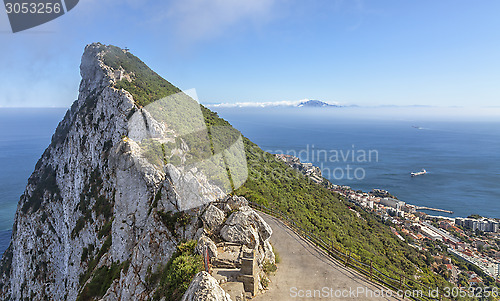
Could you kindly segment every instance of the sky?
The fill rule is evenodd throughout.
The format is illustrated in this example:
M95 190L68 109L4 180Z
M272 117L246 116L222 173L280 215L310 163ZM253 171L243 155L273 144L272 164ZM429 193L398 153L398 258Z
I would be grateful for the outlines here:
M129 0L80 0L79 4L68 13L48 23L16 34L12 34L5 10L0 10L0 107L69 107L78 95L80 57L86 44L97 42L128 48L154 70L181 89L195 89L201 103L271 102L315 99L349 105L373 106L380 105L417 105L481 107L500 106L500 2L495 0L476 1L454 0L428 1L344 0L331 1L273 0L173 0L169 1Z

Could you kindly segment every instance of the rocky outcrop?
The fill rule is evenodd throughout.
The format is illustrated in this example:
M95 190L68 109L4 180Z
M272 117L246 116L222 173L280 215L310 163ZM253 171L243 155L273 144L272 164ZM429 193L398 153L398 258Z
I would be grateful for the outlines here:
M199 301L203 300L212 301L231 301L230 297L219 285L216 279L212 277L209 273L203 271L197 274L191 283L189 287L183 296L182 301Z
M248 206L244 206L232 214L225 223L221 231L221 235L224 240L231 242L240 242L252 249L256 248L262 241L262 243L270 238L272 234L272 229L255 211Z
M245 206L248 206L248 201L243 197L230 195L225 198L224 202L221 203L220 206L223 211L227 213L238 209Z
M236 300L245 300L245 295L254 296L260 292L265 291L264 283L269 281L265 270L265 264L275 264L275 256L271 245L269 241L272 234L272 229L257 212L248 206L248 202L244 197L234 196L228 196L221 201L208 205L201 217L202 227L196 231L196 235L199 239L195 251L206 259L208 254L208 267L212 275L225 290Z
M259 243L259 239L257 230L250 224L246 224L240 220L236 220L233 224L226 225L222 228L221 233L221 237L225 240L229 242L234 242L243 244L249 248L253 249L257 247Z
M208 254L210 258L216 258L218 255L217 248L214 242L207 236L204 235L199 238L195 251L200 255L205 256L205 252L208 251Z
M225 214L223 211L211 204L207 207L201 218L204 225L207 229L211 230L215 230L224 222L225 218Z
M161 183L153 183L148 171L139 169L132 163L137 154L121 140L127 133L127 115L136 108L129 92L115 89L111 86L114 81L112 69L102 62L102 50L100 45L89 45L82 58L81 71L82 79L79 96L58 127L53 137L52 142L38 162L19 203L16 215L9 256L2 263L3 267L9 266L9 271L1 276L0 298L18 300L24 298L74 300L87 280L88 270L105 266L113 262L123 262L128 258L134 258L128 270L122 271L122 284L117 290L117 294L141 294L144 290L142 268L156 261L168 258L175 248L176 241L170 240L156 240L169 230L149 213L148 200Z
M276 260L274 252L272 246L269 241L270 240L267 240L263 242L263 244L261 252L260 251L261 256L259 259L259 264L262 264L265 260L269 261L269 263L274 264L276 263Z

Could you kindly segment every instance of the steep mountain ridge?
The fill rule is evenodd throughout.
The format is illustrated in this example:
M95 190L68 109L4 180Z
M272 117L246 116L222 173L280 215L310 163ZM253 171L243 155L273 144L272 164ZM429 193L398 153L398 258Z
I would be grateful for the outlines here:
M131 134L137 137L154 137L162 126L142 106L147 105L147 100L136 101L129 92L116 86L134 81L134 70L125 70L127 60L120 63L113 62L117 50L143 68L142 72L155 76L140 60L118 48L95 43L87 46L82 57L79 96L58 126L51 143L38 162L19 203L16 214L11 243L1 262L0 299L74 300L91 298L90 288L100 284L96 298L105 293L105 299L146 299L153 291L146 282L148 276L171 258L180 242L193 239L199 224L198 218L203 209L202 205L225 195L198 172L189 173L190 181L178 180L179 185L210 192L202 203L188 204L174 184L171 176L180 174L180 167L170 164L169 169L160 168L148 160L140 143L129 138ZM180 90L162 79L162 87L174 93ZM179 212L180 202L184 204L186 210ZM97 282L104 280L107 287ZM149 87L143 85L146 94Z

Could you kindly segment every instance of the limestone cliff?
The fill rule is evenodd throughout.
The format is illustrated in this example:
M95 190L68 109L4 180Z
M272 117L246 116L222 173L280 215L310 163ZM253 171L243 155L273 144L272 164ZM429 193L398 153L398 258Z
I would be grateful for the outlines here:
M216 154L217 145L212 142L208 148L215 159L210 159L202 152L193 152L193 139L181 138L190 135L180 124L167 125L157 113L167 110L166 119L175 119L181 111L168 115L168 105L179 103L188 98L183 94L158 111L148 99L166 95L155 95L154 85L139 77L137 70L146 70L151 77L158 76L144 65L134 71L128 68L131 63L143 64L137 59L121 49L96 43L87 46L82 57L79 96L58 126L51 143L38 162L17 207L11 243L2 260L0 267L0 300L70 300L100 298L108 300L142 300L151 298L157 288L147 283L152 274L169 261L180 242L194 239L196 233L203 224L201 217L208 203L221 198L244 178L237 178L237 166L230 161L237 161L238 151L226 145L228 156ZM221 180L220 174L212 172L218 168L223 171L232 170L233 178ZM181 92L164 80L160 85L173 93ZM232 140L232 145L241 145L237 137ZM195 132L203 132L203 128L194 128ZM94 295L89 293L90 288L94 288ZM198 165L194 159L205 162ZM190 100L186 102L195 107Z

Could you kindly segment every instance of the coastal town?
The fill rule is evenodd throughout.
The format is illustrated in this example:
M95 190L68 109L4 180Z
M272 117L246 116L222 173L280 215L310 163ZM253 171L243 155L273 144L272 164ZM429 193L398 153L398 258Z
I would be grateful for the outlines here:
M339 199L351 203L353 208L372 212L391 225L391 229L394 235L411 246L420 250L429 251L432 257L427 259L434 272L441 274L449 281L460 287L475 287L492 286L492 283L500 284L500 220L473 215L465 218L438 216L428 214L419 210L432 211L453 214L450 210L416 206L399 200L388 191L381 189L374 189L369 192L355 190L348 186L335 185L323 178L320 169L310 163L303 163L296 157L290 155L276 154L275 156L308 177L317 184L325 185L333 192L338 194Z

